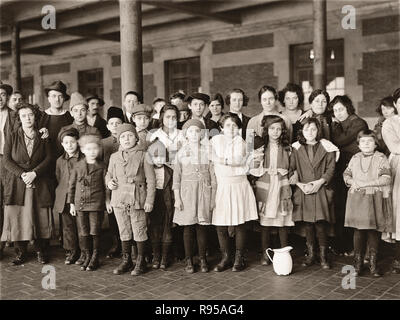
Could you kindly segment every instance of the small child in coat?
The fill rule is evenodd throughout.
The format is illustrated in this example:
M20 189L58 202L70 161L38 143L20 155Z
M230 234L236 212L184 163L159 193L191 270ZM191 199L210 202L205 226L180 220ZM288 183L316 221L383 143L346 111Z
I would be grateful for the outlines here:
M173 175L173 187L175 198L175 210L173 220L177 225L184 226L183 238L186 260L185 272L190 273L194 273L193 256L193 250L196 233L200 260L200 266L201 272L208 272L208 265L206 260L207 238L207 230L206 226L211 224L212 218L212 213L215 203L216 179L213 166L210 160L208 149L200 143L205 131L205 126L200 120L194 119L189 119L183 126L183 130L187 140L187 144L183 145L177 154Z
M125 123L118 127L118 140L120 144L120 150L111 155L106 178L107 186L111 191L111 205L117 221L122 245L122 263L112 272L115 274L121 274L130 270L133 265L131 258L132 239L136 241L138 253L135 267L131 274L136 276L145 272L145 263L144 258L145 242L148 238L147 231L146 214L152 211L155 197L155 175L153 166L146 152L138 144L139 138L135 128L133 125Z
M83 159L83 155L80 151L78 146L79 132L74 128L69 129L62 129L58 136L60 142L64 149L64 154L59 157L56 162L56 173L57 185L55 193L55 201L53 209L54 212L60 215L62 223L63 246L66 251L66 257L65 264L68 265L75 263L81 265L85 259L83 250L78 260L79 249L78 234L76 222L76 218L70 214L70 207L67 202L68 190L68 185L71 173L77 162Z
M173 239L172 230L172 222L174 211L174 197L172 189L173 177L173 171L170 167L166 165L167 161L167 150L164 144L159 141L157 141L149 146L148 151L153 160L156 180L156 191L154 205L152 212L149 213L148 226L149 234L151 242L153 254L153 258L152 265L153 269L160 269L165 270L168 266L168 257Z
M107 169L109 162L111 154L118 151L119 147L119 143L117 137L117 129L124 121L124 117L122 109L118 107L110 106L107 111L107 129L112 133L109 137L102 139L102 159ZM115 257L119 255L121 251L121 242L119 238L119 232L117 223L113 211L108 217L111 239L111 246L107 253L106 258L111 258Z
M353 156L343 174L345 183L350 187L346 204L345 227L350 227L355 228L354 233L354 265L357 275L361 275L363 264L363 256L367 242L368 244L370 259L370 273L375 277L381 277L377 264L377 256L380 236L382 232L392 232L392 224L393 218L391 196L391 174L389 162L383 153L376 151L378 145L376 134L370 130L363 130L358 135L357 139L359 148L361 151Z
M70 205L70 212L72 216L76 216L81 248L85 257L83 264L81 266L81 270L92 271L98 268L99 264L100 235L102 222L105 209L110 213L111 209L109 201L109 194L106 190L105 178L106 170L104 163L97 160L101 146L101 141L99 135L83 135L79 140L79 145L85 158L77 162L71 175L69 180L68 197L68 202ZM93 248L92 254L90 248Z
M288 181L290 148L287 132L284 120L280 117L275 115L266 116L262 119L264 147L264 155L263 160L258 168L249 171L251 174L259 177L255 184L255 194L259 209L259 213L261 229L261 245L262 249L261 264L269 266L270 262L265 250L270 247L270 237L273 229L277 229L279 235L281 248L288 246L288 235L289 227L294 226L292 215L293 205L291 199L292 192Z
M327 254L328 240L328 235L331 234L333 225L335 222L335 213L333 205L333 191L331 183L334 175L335 167L335 162L339 157L339 149L329 141L321 138L322 134L320 121L316 118L312 117L304 120L301 129L298 133L298 141L292 144L292 153L290 159L290 165L289 182L294 185L293 204L293 212L292 217L301 235L305 235L308 252L307 258L303 261L302 266L310 266L316 262L316 245L315 240L317 237L319 246L321 267L328 270L330 267Z

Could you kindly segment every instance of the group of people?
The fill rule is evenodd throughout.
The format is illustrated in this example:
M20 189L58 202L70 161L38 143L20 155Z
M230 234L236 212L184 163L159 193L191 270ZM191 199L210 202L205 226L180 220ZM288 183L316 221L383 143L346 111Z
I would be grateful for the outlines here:
M260 88L258 96L263 112L251 118L242 113L250 100L242 89L233 89L224 97L218 93L212 96L198 92L185 95L180 92L173 94L168 101L156 97L152 107L144 104L139 93L131 90L125 94L122 107L109 106L106 120L99 113L105 101L95 94L85 99L78 91L69 96L63 81L56 81L45 89L50 107L42 112L39 107L15 98L12 86L0 83L0 113L1 237L0 258L6 242L13 243L17 255L11 263L18 266L26 261L28 242L33 241L39 263L46 264L49 259L49 240L54 237L58 226L66 256L65 263L79 265L82 270L95 271L99 266L100 244L104 214L108 217L112 243L106 257L111 258L121 252L121 263L112 273L139 275L145 272L149 256L153 269L167 269L179 247L183 245L186 273L196 272L194 257L198 254L200 272L209 272L207 255L218 243L222 258L213 271L242 271L246 265L245 253L248 246L248 234L256 229L261 232L261 265L270 265L266 251L277 234L281 248L289 245L289 234L293 232L306 238L307 252L302 265L307 266L320 262L322 269L330 269L329 253L354 255L355 272L360 275L367 258L371 275L381 277L377 262L380 239L394 244L395 254L392 272L400 272L400 88L379 102L377 110L381 117L373 131L356 113L351 99L345 95L338 95L331 100L327 91L316 89L309 96L310 110L304 110L304 94L298 85L290 83L279 92L267 85ZM62 107L69 100L69 111Z

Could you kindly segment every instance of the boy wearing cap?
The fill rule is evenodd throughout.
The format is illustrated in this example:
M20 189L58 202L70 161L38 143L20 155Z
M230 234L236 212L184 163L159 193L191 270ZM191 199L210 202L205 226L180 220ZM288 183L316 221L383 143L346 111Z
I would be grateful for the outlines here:
M188 103L188 107L191 112L191 119L196 119L202 122L208 132L208 137L211 138L215 135L219 133L219 129L218 124L211 120L204 117L203 114L206 107L209 104L210 100L209 96L203 93L195 92L188 96L186 99Z
M138 146L142 147L146 151L150 143L149 140L149 132L147 128L149 127L152 108L144 104L139 104L134 106L132 114L132 119L137 131L139 138Z
M77 227L75 217L70 215L70 207L67 202L68 186L70 175L76 163L82 159L83 155L80 151L78 146L79 132L74 128L67 129L61 130L58 136L60 142L64 149L64 154L59 157L56 162L56 177L58 185L57 186L53 212L57 213L61 216L62 226L62 230L63 246L66 251L66 257L65 264L69 265L73 263L82 264L85 259L83 250L79 259L78 258L79 248Z
M88 135L97 135L101 138L101 135L98 129L87 124L86 115L87 117L88 106L87 102L79 92L75 92L71 94L70 108L70 112L74 120L72 124L68 126L63 127L62 129L66 129L73 128L77 129L79 133L79 136Z
M109 201L109 194L106 190L105 178L106 170L104 163L97 160L101 146L101 141L99 135L84 135L79 138L79 145L85 157L77 162L70 176L67 201L70 205L70 212L72 216L76 216L80 246L85 255L85 259L80 270L94 271L99 266L99 256L100 234L104 211L107 208L108 213L111 213L111 207ZM93 252L89 253L92 246Z
M142 274L145 270L144 252L145 250L145 242L148 238L147 231L146 214L152 211L155 195L155 176L154 169L147 154L142 148L137 145L139 138L135 128L133 125L125 123L118 127L118 139L120 143L120 150L111 155L106 178L107 186L111 191L111 205L116 217L120 234L122 245L122 263L112 272L115 274L121 274L130 270L133 265L131 258L132 239L136 241L138 252L135 268L131 274L136 276Z
M100 111L104 105L105 103L103 99L97 95L92 95L86 99L88 107L87 117L86 118L89 125L98 129L103 139L109 136L110 134L109 130L107 128L107 121L100 116Z
M107 128L111 134L110 136L102 140L102 146L103 154L102 158L107 168L108 166L111 154L118 151L119 143L117 137L117 128L124 122L124 117L122 109L117 107L112 106L107 109ZM112 243L110 248L105 258L112 258L118 256L121 250L121 242L119 238L119 232L117 223L115 217L113 212L108 215L108 219L110 230Z

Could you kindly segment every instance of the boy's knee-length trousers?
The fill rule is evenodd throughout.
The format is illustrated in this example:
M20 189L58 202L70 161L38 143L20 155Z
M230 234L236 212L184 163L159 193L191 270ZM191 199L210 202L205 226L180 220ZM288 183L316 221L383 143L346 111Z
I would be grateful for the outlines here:
M146 241L148 238L147 233L146 212L142 209L135 209L131 207L119 208L114 207L114 212L117 222L119 230L121 241L127 241L132 240L139 241Z

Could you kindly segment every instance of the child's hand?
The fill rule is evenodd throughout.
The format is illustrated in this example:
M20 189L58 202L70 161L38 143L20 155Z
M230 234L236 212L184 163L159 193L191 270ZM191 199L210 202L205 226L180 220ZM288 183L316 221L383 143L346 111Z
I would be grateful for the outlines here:
M70 213L72 216L76 216L76 212L75 205L74 204L70 204Z
M325 180L324 179L321 179L314 181L311 183L307 184L306 188L305 189L307 192L307 194L312 194L318 192L319 190L325 182Z
M22 174L21 177L23 181L26 185L31 185L34 180L36 177L36 173L33 171L29 172L27 172Z
M145 203L144 207L144 211L147 213L151 212L153 209L153 205L148 203Z
M175 200L174 207L181 211L183 210L183 203L181 199L182 198L176 198Z
M106 205L107 213L110 214L113 212L113 209L109 201L106 201Z
M49 132L47 128L41 128L39 131L40 134L41 132L41 139L45 139L49 137Z
M113 179L112 179L108 182L107 187L111 190L116 190L118 187L118 183Z

